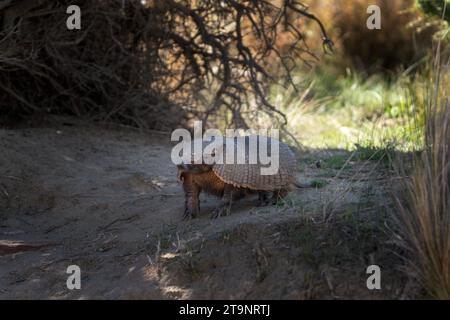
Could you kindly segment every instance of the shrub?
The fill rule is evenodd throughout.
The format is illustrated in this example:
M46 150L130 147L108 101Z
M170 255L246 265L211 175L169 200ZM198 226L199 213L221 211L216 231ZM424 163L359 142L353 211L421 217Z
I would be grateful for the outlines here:
M418 0L419 5L424 12L428 14L442 18L442 17L448 22L450 22L450 1L448 0ZM445 12L444 10L445 7Z
M417 7L414 0L376 0L372 1L366 0L340 1L321 0L315 1L310 0L311 10L318 12L320 17L325 23L330 34L336 45L336 57L330 60L330 64L336 64L341 70L347 67L363 70L370 73L374 73L379 71L388 72L408 67L427 54L431 46L433 35L438 27L424 19L424 15ZM366 9L373 4L378 5L381 10L381 30L369 30L365 24L369 16Z

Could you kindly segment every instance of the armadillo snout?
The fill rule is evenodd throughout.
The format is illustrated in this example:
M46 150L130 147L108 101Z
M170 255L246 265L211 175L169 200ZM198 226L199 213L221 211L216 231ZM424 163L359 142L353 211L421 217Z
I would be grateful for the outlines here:
M180 171L191 173L204 173L212 170L212 168L210 165L202 164L181 164L177 166Z

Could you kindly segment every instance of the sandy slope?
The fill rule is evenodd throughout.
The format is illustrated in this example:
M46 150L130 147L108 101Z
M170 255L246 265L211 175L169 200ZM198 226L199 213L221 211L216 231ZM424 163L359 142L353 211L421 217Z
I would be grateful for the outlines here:
M140 298L281 298L338 297L328 282L322 279L313 287L300 251L287 236L286 228L296 228L300 215L320 212L324 200L336 194L340 186L337 182L321 190L297 190L291 196L292 201L300 201L302 205L254 208L255 199L247 199L235 206L231 216L210 221L209 212L217 201L207 196L202 199L202 217L191 221L181 221L183 206L183 193L176 175L176 168L171 162L169 136L162 134L143 134L130 130L106 129L65 119L42 127L0 131L0 241L12 243L22 242L30 247L23 247L13 254L0 251L0 298ZM66 268L72 264L80 265L82 272L82 290L69 291L66 287ZM347 192L338 202L351 203L358 200L358 184L354 183L351 192ZM346 290L362 279L348 270L351 280L341 288ZM314 176L318 172L308 168L301 176ZM326 275L331 266L321 265Z

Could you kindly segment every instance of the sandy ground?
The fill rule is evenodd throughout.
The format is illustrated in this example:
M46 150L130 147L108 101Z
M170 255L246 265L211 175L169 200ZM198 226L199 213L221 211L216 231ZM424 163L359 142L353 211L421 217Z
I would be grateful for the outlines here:
M201 201L202 215L197 219L182 222L184 196L174 166L170 160L171 147L168 134L146 134L126 129L107 129L66 119L40 127L0 130L0 240L4 244L24 244L13 253L0 250L0 299L125 299L252 298L287 299L359 297L366 298L393 296L403 294L393 284L380 294L367 292L364 270L357 271L327 263L318 265L318 272L312 273L311 266L304 261L304 251L289 235L302 232L302 216L322 215L324 202L336 196L341 188L346 190L336 201L335 208L360 202L362 186L356 181L343 184L335 178L325 188L296 190L290 196L290 204L259 208L255 207L256 199L250 198L234 205L231 215L214 220L209 219L209 213L218 200L204 195ZM66 286L66 268L74 264L81 268L81 290L68 290ZM313 165L309 165L298 175L309 181L322 172Z

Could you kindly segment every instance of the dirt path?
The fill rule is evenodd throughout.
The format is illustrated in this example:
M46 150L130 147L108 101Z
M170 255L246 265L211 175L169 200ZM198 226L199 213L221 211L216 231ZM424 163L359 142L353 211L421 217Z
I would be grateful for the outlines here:
M247 199L234 206L232 215L215 220L209 220L209 212L217 201L211 197L202 197L202 215L198 219L182 222L183 193L170 157L171 147L167 135L154 134L150 136L127 130L103 129L91 125L76 123L68 120L40 128L0 130L0 241L23 245L13 253L0 251L0 299L14 298L82 298L290 298L339 297L344 291L349 297L355 285L364 288L363 273L354 275L354 270L348 270L351 279L341 286L332 283L328 276L336 271L327 263L320 262L317 273L305 260L305 249L298 246L298 234L303 235L305 226L301 216L322 215L325 201L344 191L334 204L334 209L341 212L345 206L360 204L367 183L358 181L342 183L343 179L328 179L325 170L315 168L314 159L305 166L301 176L310 179L324 176L329 183L324 189L296 190L285 205L262 208L255 208L255 199ZM80 266L82 274L82 289L70 291L66 288L67 267L73 264ZM387 295L400 294L393 289L389 289ZM370 168L363 168L361 172L371 173ZM368 297L377 296L368 292Z

